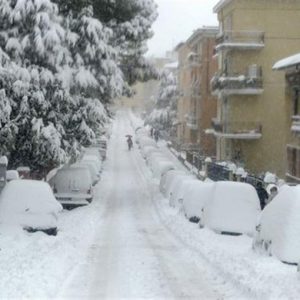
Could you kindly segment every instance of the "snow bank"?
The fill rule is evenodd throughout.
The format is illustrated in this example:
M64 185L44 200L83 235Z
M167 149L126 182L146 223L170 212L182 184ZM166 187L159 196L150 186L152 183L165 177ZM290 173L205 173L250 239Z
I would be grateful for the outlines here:
M276 256L279 260L290 263L299 263L300 259L300 220L299 216L300 206L300 186L291 187L287 186L282 188L279 194L266 206L261 215L259 230L257 233L254 243L254 247L262 250L268 254Z
M1 194L0 199L0 221L2 224L17 225L24 227L29 227L43 229L56 227L58 213L62 210L62 206L57 202L49 185L45 182L30 180L13 180L6 185Z
M258 197L256 191L253 186L245 183L233 182L216 182L212 199L205 202L203 217L204 224L211 229L220 232L248 234L253 234L255 229L257 218L260 211L260 206Z

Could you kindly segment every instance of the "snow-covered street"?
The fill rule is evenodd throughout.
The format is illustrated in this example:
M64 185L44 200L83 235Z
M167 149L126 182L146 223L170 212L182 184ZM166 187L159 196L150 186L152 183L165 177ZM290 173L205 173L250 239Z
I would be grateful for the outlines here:
M139 124L132 114L122 111L117 114L115 119L102 178L96 187L96 196L91 205L64 212L60 217L59 232L55 238L41 233L34 233L1 231L0 282L0 299L18 298L43 299L55 298L60 299L134 299L148 298L153 299L297 299L300 293L298 276L296 266L285 265L274 258L258 255L251 250L252 237L244 236L231 236L219 235L207 229L200 230L196 224L189 223L179 211L169 207L168 202L159 192L158 183L152 176L136 145L131 152L127 150L125 134L133 134ZM159 145L167 155L167 150L163 144ZM169 153L171 159L176 159Z
M153 187L145 175L147 171L137 148L129 152L124 138L126 134L134 132L125 114L120 114L114 127L106 172L103 176L104 180L100 185L105 185L106 195L104 200L99 193L99 198L103 211L101 215L102 220L97 232L96 238L88 253L88 259L77 267L73 275L64 286L59 296L69 298L133 298L211 298L216 299L223 298L224 292L216 288L213 279L209 277L203 266L187 255L185 246L162 224L153 201Z

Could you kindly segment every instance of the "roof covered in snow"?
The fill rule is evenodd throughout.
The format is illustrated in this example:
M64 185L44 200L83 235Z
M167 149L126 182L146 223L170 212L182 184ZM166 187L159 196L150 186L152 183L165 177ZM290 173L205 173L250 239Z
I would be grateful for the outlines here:
M293 55L280 60L276 62L273 66L273 70L279 70L294 66L300 64L300 53Z

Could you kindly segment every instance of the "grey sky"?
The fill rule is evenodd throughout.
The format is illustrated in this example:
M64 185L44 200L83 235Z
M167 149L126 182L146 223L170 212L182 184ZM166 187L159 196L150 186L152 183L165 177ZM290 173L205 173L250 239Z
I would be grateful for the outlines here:
M218 0L154 0L158 5L158 9L159 17L153 25L154 36L148 43L149 50L147 54L149 56L163 56L165 52L175 47L178 43L187 39L192 34L193 30L206 25L217 25L217 18L212 10L215 4L219 2Z

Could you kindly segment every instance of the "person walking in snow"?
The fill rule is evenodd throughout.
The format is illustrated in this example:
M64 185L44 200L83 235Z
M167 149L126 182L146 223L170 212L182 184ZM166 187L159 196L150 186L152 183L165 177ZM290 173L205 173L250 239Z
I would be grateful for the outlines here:
M158 142L159 136L159 130L156 129L154 132L154 138L156 142Z
M132 136L128 135L127 134L127 138L128 150L130 151L133 146Z
M154 130L153 126L152 128L151 126L150 133L150 135L153 139Z
M256 185L256 189L260 202L261 209L263 210L265 206L267 203L268 199L268 195L267 191L263 188L262 182L258 181Z

